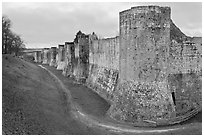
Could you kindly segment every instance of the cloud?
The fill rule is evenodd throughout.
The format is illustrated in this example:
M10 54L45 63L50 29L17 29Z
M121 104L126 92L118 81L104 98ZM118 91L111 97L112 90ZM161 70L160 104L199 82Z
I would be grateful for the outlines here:
M183 33L184 31L187 36L196 37L197 36L198 37L202 37L202 29L200 28L179 28L183 31Z
M115 30L117 30L117 26L118 20L114 20L114 16L109 14L110 9L106 8L99 8L100 4L93 5L93 3L89 4L87 3L83 4L69 3L62 4L56 3L46 3L40 4L36 3L30 4L21 4L17 3L16 8L14 3L6 5L4 4L3 13L8 14L9 18L13 21L13 27L16 32L23 34L23 36L28 43L39 42L45 43L46 42L58 42L67 40L72 41L74 38L75 33L79 30L85 31L87 33L91 33L94 31L98 32L104 36L110 36L114 34Z
M152 5L171 6L172 12L172 18L175 24L179 27L185 32L183 33L188 33L191 35L201 35L202 21L201 16L202 18L201 11L202 9L201 4L197 3L132 3L128 2L118 3L73 3L70 2L66 3L2 3L2 12L7 15L13 23L13 29L16 33L21 34L23 38L27 43L27 45L40 47L40 45L45 46L53 43L52 46L58 43L63 43L66 41L73 41L75 36L76 32L80 30L86 33L90 33L94 32L102 37L113 37L117 35L119 31L119 12L130 8L134 6L143 5Z

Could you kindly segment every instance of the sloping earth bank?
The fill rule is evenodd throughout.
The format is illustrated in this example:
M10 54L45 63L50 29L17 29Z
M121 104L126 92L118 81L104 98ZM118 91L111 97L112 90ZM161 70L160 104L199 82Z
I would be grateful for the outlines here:
M110 134L99 129L91 128L73 118L70 113L70 105L67 101L67 94L63 92L61 88L56 82L50 75L49 73L36 65L17 58L15 58L9 55L2 56L2 122L2 128L3 134Z

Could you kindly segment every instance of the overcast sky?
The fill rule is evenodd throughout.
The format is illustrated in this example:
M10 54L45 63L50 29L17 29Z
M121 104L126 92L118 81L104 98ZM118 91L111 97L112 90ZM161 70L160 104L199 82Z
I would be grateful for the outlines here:
M15 3L11 3L2 3L2 11L3 15L7 15L13 23L12 28L13 31L21 35L23 39L26 43L26 47L30 48L47 47L56 46L59 44L64 44L65 41L73 41L76 33L80 30L88 34L94 32L101 37L113 37L119 34L119 12L130 8L135 6L144 5L150 5L171 6L171 17L173 21L186 35L191 36L202 36L202 3L151 3L86 3L29 3Z

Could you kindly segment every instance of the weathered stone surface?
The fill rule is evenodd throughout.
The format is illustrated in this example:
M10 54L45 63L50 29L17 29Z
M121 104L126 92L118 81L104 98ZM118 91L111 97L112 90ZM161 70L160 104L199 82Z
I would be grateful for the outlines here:
M74 63L73 64L75 57L75 55L74 42L65 42L65 64L66 64L64 69L63 71L63 75L66 76L71 76L73 75L73 71Z
M178 27L177 27L170 18L170 7L148 6L139 6L120 12L120 35L113 38L100 39L94 34L87 35L79 31L76 35L74 42L66 42L65 47L59 46L58 54L56 55L57 69L63 70L63 75L68 76L73 76L79 82L83 83L91 88L101 96L112 104L107 114L114 119L125 122L133 123L138 126L152 126L174 124L183 121L196 114L202 107L202 101L201 97L202 89L202 42L201 38L195 37L191 38L182 33ZM43 53L43 62L48 62L48 54L46 50Z
M48 64L48 56L49 48L44 48L43 51L43 60L42 64Z
M118 37L104 39L92 40L89 45L90 46L89 55L89 63L94 64L98 64L96 65L102 66L107 68L119 70L119 37L117 36Z
M34 58L34 62L37 62L37 52L34 52L33 54Z
M56 62L55 66L57 69L58 63L58 55L59 49L57 49L56 58Z
M38 63L41 63L42 61L41 51L37 51Z
M90 64L89 69L89 76L86 81L86 85L90 88L92 89L108 101L111 102L113 101L113 92L115 89L117 84L118 76L118 70L108 68L101 66L99 66L95 64Z
M115 89L117 85L119 69L119 37L110 38L106 39L98 39L96 35L92 34L91 36L90 34L89 49L89 73L87 81L86 79L86 84L95 91L101 96L109 101L113 101L113 92Z
M89 60L89 35L86 35L80 31L79 31L76 36L75 41L74 39L75 51L75 58L74 62L75 66L74 69L74 73L73 73L76 80L83 83L85 82L87 77L88 77L89 62L88 58Z
M120 80L132 80L148 82L159 81L163 81L164 76L166 72L167 64L167 54L170 43L170 8L166 7L150 6L143 6L139 7L135 7L128 11L120 13Z
M171 39L171 43L169 51L169 65L168 70L169 74L168 77L168 85L170 90L174 96L174 100L176 116L184 116L192 111L198 110L197 111L201 110L202 105L202 101L201 97L202 89L201 90L202 84L202 52L202 41L201 37L189 37L183 34L180 31L173 23L171 26L171 33L170 31Z
M57 50L56 49L58 48L54 47L51 47L51 57L50 64L48 65L52 66L56 66L57 62L56 63L56 58Z
M66 64L65 63L65 52L64 45L59 45L58 49L59 47L58 52L58 59L57 66L57 70L63 70Z
M134 7L129 10L120 13L120 59L119 78L120 78L118 87L115 92L114 97L114 103L108 113L114 118L130 122L142 122L145 120L153 121L157 121L160 119L167 119L171 118L174 114L174 108L171 95L167 88L167 83L166 79L168 75L167 73L168 59L168 51L170 43L170 8L166 7L150 6L143 6L139 7Z
M191 38L186 36L185 39L177 38L177 32L181 30L177 30L176 33L177 31L176 35L172 30L171 33L171 44L169 50L169 73L172 74L185 73L189 73L193 72L198 73L202 70L202 48L202 38L200 37L195 37Z
M129 10L124 11L120 13L120 57L119 62L120 66L119 71L119 82L118 86L114 92L114 102L109 111L109 115L115 119L128 122L144 125L145 122L152 123L156 125L165 124L172 124L181 121L200 110L201 110L201 69L202 71L201 64L201 39L197 38L190 38L181 32L170 19L170 8L166 7L150 6L141 6L139 7L134 7ZM194 97L193 94L197 94Z
M51 55L52 49L50 47L49 50L47 54L48 60L48 66L50 64L51 60Z
M44 51L42 49L40 55L41 53L41 64L43 61L44 55Z
M38 51L34 52L34 61L38 63L41 63L42 62L41 55L41 51Z
M166 83L157 83L159 82L150 83L131 81L127 81L121 84L122 83L120 83L116 90L113 94L114 94L114 102L110 109L109 110L109 115L115 119L122 121L134 123L136 123L139 125L148 121L154 121L155 123L160 120L167 120L174 117L175 116L174 112L174 108L172 106L171 101L169 98L169 96L165 90L166 89L165 84Z
M169 74L168 81L169 86L170 90L171 91L175 94L175 98L174 100L176 116L178 117L180 116L184 116L192 111L197 110L201 110L202 106L202 79L201 72L199 73L187 73Z

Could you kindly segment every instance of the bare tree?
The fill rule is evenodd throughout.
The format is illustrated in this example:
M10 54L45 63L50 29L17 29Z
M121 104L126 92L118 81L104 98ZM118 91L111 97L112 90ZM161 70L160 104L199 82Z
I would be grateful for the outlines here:
M7 16L3 16L2 19L2 53L5 54L13 54L18 55L21 50L21 49L25 48L25 46L23 41L19 35L12 32L11 29L11 21Z
M10 18L9 20L6 16L3 16L2 19L2 50L3 54L7 54L8 50L8 39L9 37L8 36L10 32L11 24Z

